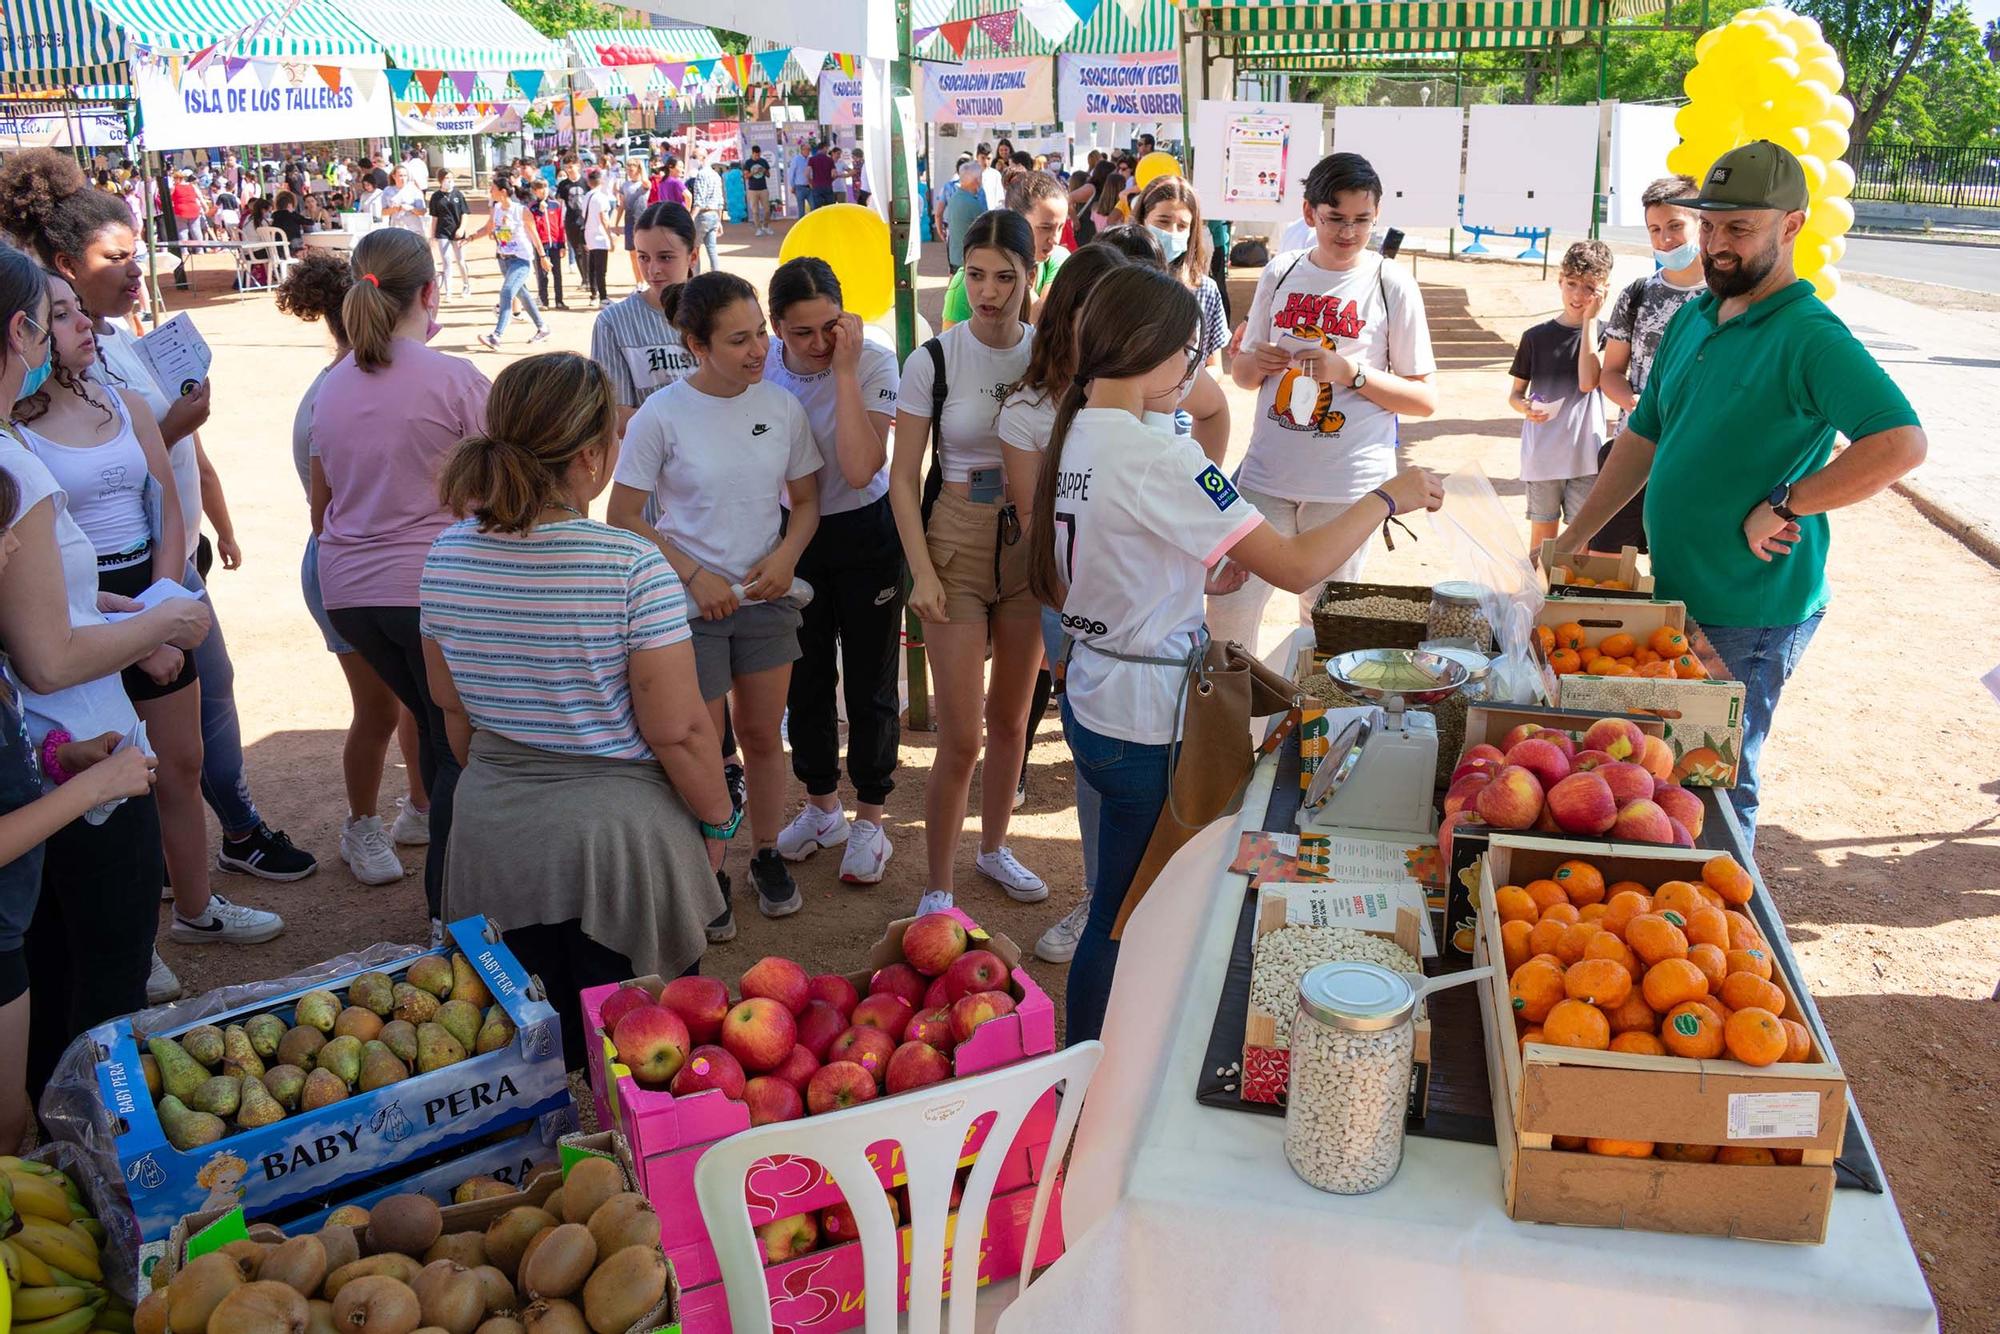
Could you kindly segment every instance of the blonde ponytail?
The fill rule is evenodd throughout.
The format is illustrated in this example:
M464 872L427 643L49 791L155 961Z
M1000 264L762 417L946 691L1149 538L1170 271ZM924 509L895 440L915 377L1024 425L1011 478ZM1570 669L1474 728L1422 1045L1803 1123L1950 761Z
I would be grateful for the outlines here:
M340 314L357 366L365 373L391 364L391 345L395 327L437 275L430 246L417 234L399 229L385 228L368 233L354 248L351 265L354 281L342 302Z

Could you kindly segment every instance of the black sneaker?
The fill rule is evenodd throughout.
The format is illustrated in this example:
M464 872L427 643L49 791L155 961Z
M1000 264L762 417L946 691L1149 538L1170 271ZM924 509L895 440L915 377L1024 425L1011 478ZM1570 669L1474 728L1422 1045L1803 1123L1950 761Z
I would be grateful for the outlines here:
M775 847L759 850L752 860L751 873L757 891L759 909L766 918L777 918L793 914L802 907L802 897L782 858Z
M725 782L735 810L740 812L744 808L747 798L747 779L744 767L740 762L730 761L724 765Z
M730 880L726 872L717 870L716 878L724 899L724 907L722 913L706 925L705 932L708 943L713 944L725 943L734 939L737 931L733 916Z
M217 866L224 871L246 873L272 881L296 881L312 875L318 868L316 858L310 853L296 847L284 832L272 829L261 823L250 834L240 839L225 838L217 855Z

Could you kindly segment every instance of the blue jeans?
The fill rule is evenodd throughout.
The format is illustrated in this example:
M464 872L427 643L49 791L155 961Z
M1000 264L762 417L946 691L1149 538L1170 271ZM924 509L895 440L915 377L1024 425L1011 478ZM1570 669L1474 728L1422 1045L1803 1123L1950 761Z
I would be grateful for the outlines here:
M1759 627L1701 627L1732 676L1745 684L1743 740L1739 758L1737 786L1729 793L1748 842L1754 843L1758 808L1758 768L1761 751L1783 689L1824 618L1824 609L1795 625Z
M1066 1009L1066 1040L1071 1044L1099 1037L1120 949L1110 934L1168 795L1172 748L1167 745L1134 743L1103 736L1076 722L1066 696L1062 708L1065 732L1080 782L1086 780L1102 799L1098 816L1097 873L1090 886L1090 914L1069 971Z
M1084 871L1084 884L1087 895L1097 879L1098 849L1098 824L1101 808L1101 798L1079 769L1074 772L1075 799ZM1041 612L1041 627L1046 659L1052 670L1069 652L1067 637L1060 624L1060 613L1045 606ZM1067 737L1067 714L1062 714Z
M233 692L234 674L219 616L207 636L193 652L200 681L200 705L203 740L202 792L226 836L239 837L252 833L262 821L247 787L239 721ZM185 570L184 583L193 590L206 588L191 560Z
M502 256L500 260L502 283L499 295L497 320L493 335L496 340L504 334L511 320L513 302L518 297L538 330L545 328L534 295L526 289L532 268L531 261L515 256Z
M721 214L712 210L704 210L694 215L699 243L706 252L708 271L719 271L717 242L722 226Z

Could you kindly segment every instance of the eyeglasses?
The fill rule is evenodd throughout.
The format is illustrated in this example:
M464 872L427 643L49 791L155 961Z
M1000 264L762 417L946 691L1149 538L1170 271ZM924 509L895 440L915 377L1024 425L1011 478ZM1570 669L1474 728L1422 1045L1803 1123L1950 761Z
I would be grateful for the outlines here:
M1358 230L1365 233L1372 228L1374 218L1369 216L1358 219L1320 219L1315 222L1314 226L1325 228L1337 234L1351 233Z
M21 317L24 323L35 329L45 343L49 341L51 337L50 329L38 321L33 317L23 313Z

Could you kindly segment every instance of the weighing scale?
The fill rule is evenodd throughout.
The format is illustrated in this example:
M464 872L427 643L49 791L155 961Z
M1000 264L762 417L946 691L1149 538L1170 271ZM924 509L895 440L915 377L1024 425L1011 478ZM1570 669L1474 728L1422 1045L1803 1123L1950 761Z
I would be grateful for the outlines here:
M1370 649L1337 654L1324 665L1329 679L1353 696L1374 701L1380 707L1351 721L1334 737L1309 786L1296 821L1304 831L1352 830L1431 834L1438 740L1434 716L1408 712L1408 706L1433 704L1450 697L1466 684L1470 675L1464 665L1438 653L1408 649Z

